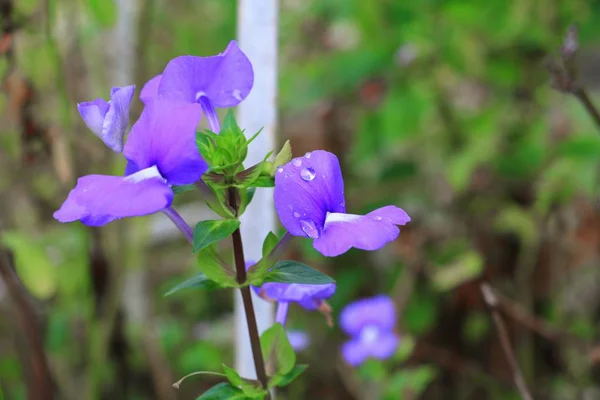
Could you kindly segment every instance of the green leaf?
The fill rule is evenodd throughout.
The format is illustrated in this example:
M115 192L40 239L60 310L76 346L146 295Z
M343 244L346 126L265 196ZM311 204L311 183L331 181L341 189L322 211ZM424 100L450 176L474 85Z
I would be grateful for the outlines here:
M230 219L225 219L223 220L212 220L202 221L197 224L194 230L193 251L197 252L210 245L228 237L236 230L240 227L240 220Z
M220 135L225 136L232 135L241 132L241 130L235 118L235 114L232 109L229 109L222 123Z
M196 132L196 145L199 152L209 165L212 166L214 154L216 150L216 146L214 140L214 133L208 131L203 132Z
M278 237L272 232L269 232L264 241L262 247L262 254L263 258L270 254L271 252L275 247L279 241Z
M330 277L304 264L294 261L280 261L268 272L264 279L264 282L296 283L320 285L335 283L335 281Z
M174 194L178 194L193 190L194 188L195 190L195 185L193 184L189 184L185 185L180 185L172 186L172 191L173 189Z
M268 188L273 187L275 186L274 182L274 178L269 176L259 176L252 184L253 187L259 187Z
M183 289L194 288L209 290L213 290L223 288L218 283L209 279L204 273L201 272L196 275L175 286L166 293L165 296L171 295Z
M238 373L232 368L231 368L224 364L222 364L224 372L227 378L231 384L237 387L242 387L245 383L244 381Z
M228 383L223 382L218 384L210 389L199 397L198 396L197 400L243 400L247 398L242 391Z
M286 374L278 374L272 377L270 381L268 386L269 388L276 387L284 387L288 385L298 377L308 368L308 364L300 364L295 366L291 371Z
M437 369L431 366L424 365L415 368L407 369L402 369L393 376L386 388L384 399L387 400L398 399L399 393L403 399L405 396L409 398L419 398L435 378L437 374Z
M57 289L58 284L56 267L50 261L44 247L34 241L30 237L18 232L5 232L0 238L0 243L4 245L13 251L15 260L15 267L17 274L25 287L36 297L43 300L47 299L53 296Z
M209 279L224 287L239 287L233 272L228 267L226 262L221 258L216 249L216 245L211 245L204 248L198 253L198 263L201 270L206 276Z
M287 163L292 159L292 150L291 145L289 140L287 140L278 154L277 154L273 163L273 167L271 173L274 177L276 171L278 167Z
M261 335L261 348L265 362L269 362L273 357L276 361L276 373L278 374L285 375L291 372L296 362L296 356L292 347L289 342L287 334L284 328L280 323L276 323Z
M441 291L448 291L476 278L483 272L484 262L483 257L475 251L468 251L462 254L456 259L448 265L438 267L438 268L431 277L434 287Z
M105 27L113 26L117 19L117 14L116 3L114 0L110 1L102 0L89 0L89 4L91 12L93 16L97 21L101 25Z

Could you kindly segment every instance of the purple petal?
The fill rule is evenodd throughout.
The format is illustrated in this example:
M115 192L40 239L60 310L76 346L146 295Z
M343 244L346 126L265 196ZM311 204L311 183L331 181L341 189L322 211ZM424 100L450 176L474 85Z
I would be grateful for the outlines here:
M102 139L107 146L116 152L123 152L123 139L126 132L129 121L129 112L130 106L135 90L135 85L123 87L114 87L111 92L111 100L108 111L105 116L102 128Z
M282 302L294 302L298 303L307 310L317 310L322 301L332 296L335 292L336 288L336 284L313 285L305 284L266 283L261 286L260 291L265 293L267 297Z
M109 103L102 99L99 98L90 102L83 102L78 104L77 108L82 118L90 130L97 136L101 138L102 136L102 129L105 117L109 109Z
M207 165L199 153L195 141L196 128L201 117L201 109L199 104L191 104L175 103L160 99L156 99L147 103L139 119L133 126L126 143L124 153L129 163L126 169L126 174L156 165L161 174L170 184L175 185L191 184L197 181L207 169Z
M389 296L381 295L377 296L356 301L346 306L342 311L340 317L340 326L346 333L352 336L358 335L365 326L376 326L383 330L392 331L396 323L396 317L395 308L392 300Z
M140 99L145 105L149 101L157 97L158 93L158 87L161 81L162 74L159 74L151 79L145 84L140 93Z
M345 343L342 348L342 352L345 359L350 365L355 366L360 364L370 357L376 358L382 360L389 358L394 354L398 346L399 342L397 335L393 332L380 330L376 327L371 325L363 328L360 335Z
M346 342L342 345L342 353L343 357L349 365L355 367L360 365L366 360L369 355L368 353L362 344L359 339L353 339Z
M344 194L344 185L340 167L337 157L333 154L322 150L307 153L304 157L294 159L283 166L279 167L275 175L274 201L279 218L284 227L293 235L315 238L319 237L323 228L327 213L345 213Z
M102 175L90 175L79 178L76 187L72 190L59 210L54 213L54 217L59 221L64 223L79 220L86 225L95 226L101 226L119 218L147 215L157 212L171 205L173 197L173 192L160 175L155 166L126 177L122 177Z
M297 330L288 330L287 333L289 341L292 347L296 351L302 351L306 349L310 344L310 338L305 332Z
M223 53L208 57L184 56L178 57L170 61L164 70L162 79L158 88L158 93L167 99L175 101L196 102L200 96L208 97L213 106L222 108L236 106L248 95L253 85L254 77L252 66L248 58L239 48L236 41L232 41Z
M400 231L396 224L404 225L411 220L403 209L393 206L386 206L363 216L351 214L333 213L328 213L325 221L324 228L319 237L314 240L313 247L324 255L334 257L344 253L353 247L364 250L377 250L398 237Z

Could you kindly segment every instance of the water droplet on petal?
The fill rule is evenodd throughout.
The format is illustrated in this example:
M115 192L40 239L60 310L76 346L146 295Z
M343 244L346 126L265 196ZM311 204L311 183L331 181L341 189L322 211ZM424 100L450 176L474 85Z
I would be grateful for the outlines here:
M279 167L277 170L278 173L282 173L284 169L282 168L284 167Z
M301 159L297 158L296 158L292 160L292 164L297 167L299 167L303 164L302 163Z
M381 221L382 219L382 217L380 216L376 216L372 218L376 221Z
M311 156L311 152L308 152L305 154L305 158L309 159Z
M293 212L293 216L296 218L299 218L300 216L301 215L297 212Z
M300 220L300 224L302 229L307 236L313 239L315 239L319 237L319 231L315 223L311 220Z
M315 177L316 175L315 170L309 167L306 167L302 169L300 173L301 177L304 181L312 181Z

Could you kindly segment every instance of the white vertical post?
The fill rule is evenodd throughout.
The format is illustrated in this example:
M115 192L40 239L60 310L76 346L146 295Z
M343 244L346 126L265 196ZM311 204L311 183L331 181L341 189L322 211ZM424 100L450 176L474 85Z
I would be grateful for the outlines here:
M278 0L238 0L238 40L240 47L252 62L254 70L254 86L250 94L238 107L238 123L248 136L265 127L262 132L249 147L246 165L251 166L263 160L267 152L275 150L276 136L277 107L276 102L278 48ZM250 261L258 261L261 257L262 243L269 231L274 231L276 226L272 189L258 188L253 200L242 217L241 231L246 259ZM256 378L256 373L248 333L243 305L239 291L236 291L235 308L236 331L235 335L236 357L236 369L243 377ZM273 324L273 306L259 298L252 293L259 331L264 331Z

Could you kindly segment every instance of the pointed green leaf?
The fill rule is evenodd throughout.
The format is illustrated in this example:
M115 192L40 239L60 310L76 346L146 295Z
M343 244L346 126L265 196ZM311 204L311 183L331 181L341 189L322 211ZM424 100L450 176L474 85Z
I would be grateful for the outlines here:
M264 282L297 283L318 285L335 283L335 281L330 277L304 264L294 261L280 261L268 272L264 279Z
M274 359L276 363L276 368L277 374L286 375L293 369L296 361L296 356L290 343L286 332L284 328L280 323L276 323L261 335L261 348L265 362L269 362L269 360Z
M218 283L209 279L204 273L201 272L177 285L168 291L165 296L171 295L183 289L194 288L209 290L219 289L222 288Z
M216 147L213 138L210 133L204 132L196 132L196 145L199 152L208 164L211 166L213 161L213 157L216 150Z
M308 368L308 364L300 364L295 366L291 371L286 374L278 374L272 377L268 385L269 388L276 387L284 387L288 385L298 377Z
M223 382L216 385L196 399L199 400L243 400L247 398L242 391L228 383Z
M257 187L270 188L275 186L274 182L274 178L269 176L259 176L252 184L253 187Z
M233 135L242 132L235 118L235 114L232 109L229 109L222 123L220 135L225 136Z
M279 241L278 237L272 232L269 232L265 239L263 243L262 250L262 255L264 259L275 247Z
M198 253L198 262L200 269L206 276L209 279L224 287L237 287L238 285L233 271L229 269L226 262L221 258L216 249L216 245L211 245L204 248Z
M291 145L289 140L287 140L280 151L276 156L273 164L273 168L270 174L274 175L278 167L287 163L292 159L292 150Z
M260 134L264 128L260 128L255 134L246 141L245 145L246 147L256 139Z
M224 372L227 378L231 384L237 387L242 387L245 383L244 381L238 373L232 368L231 368L224 364L222 364Z
M225 219L223 220L212 220L202 221L197 224L194 231L193 247L193 251L197 252L210 245L228 237L240 226L240 221L233 219Z

